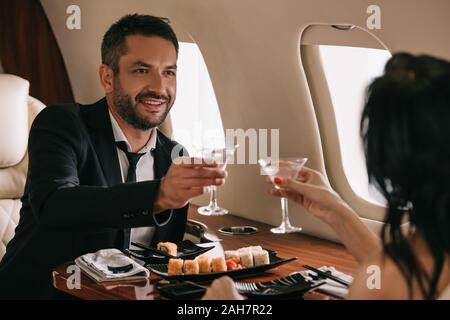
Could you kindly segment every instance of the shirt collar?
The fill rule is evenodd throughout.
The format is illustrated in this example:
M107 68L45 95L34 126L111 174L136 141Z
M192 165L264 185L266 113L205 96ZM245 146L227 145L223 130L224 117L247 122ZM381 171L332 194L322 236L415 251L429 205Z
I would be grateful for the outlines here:
M118 123L112 114L110 110L109 109L109 114L112 126L115 142L122 141L126 143L128 151L132 150L131 149L131 146L128 141L125 135L120 127ZM155 149L156 147L157 128L155 127L152 131L150 138L146 145L140 150L139 149L138 153L147 153L147 152Z

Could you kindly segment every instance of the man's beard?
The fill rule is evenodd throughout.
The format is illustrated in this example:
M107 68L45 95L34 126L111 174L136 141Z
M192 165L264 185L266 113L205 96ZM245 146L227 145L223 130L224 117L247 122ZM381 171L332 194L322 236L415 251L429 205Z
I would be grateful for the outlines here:
M165 119L173 104L173 101L169 106L170 99L169 97L157 94L153 92L146 92L139 94L136 98L136 103L133 105L131 97L127 94L124 93L120 83L120 81L117 77L114 81L113 102L116 108L116 110L123 120L133 127L142 131L146 131L155 127L161 124ZM165 100L166 109L156 120L152 121L140 115L137 109L140 99L144 98L148 98L161 99Z

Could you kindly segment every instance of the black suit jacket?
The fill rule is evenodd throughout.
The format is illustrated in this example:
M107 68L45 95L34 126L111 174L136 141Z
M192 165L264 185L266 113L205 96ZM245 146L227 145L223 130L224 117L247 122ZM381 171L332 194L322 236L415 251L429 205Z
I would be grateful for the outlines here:
M28 147L29 157L29 167L19 222L13 239L9 242L6 253L0 264L0 298L53 298L58 296L58 292L52 288L51 272L54 267L66 261L73 260L83 254L106 248L123 248L124 232L127 228L146 226L155 226L155 219L159 222L165 221L170 215L170 210L156 215L152 214L154 198L162 178L171 164L171 153L176 144L158 131L156 147L153 152L155 180L135 183L122 183L119 162L106 99L102 99L95 104L83 106L78 104L60 105L47 107L37 116L31 128ZM162 227L157 226L152 242L167 241L177 242L183 238L187 216L187 206L181 209L174 210L168 223Z

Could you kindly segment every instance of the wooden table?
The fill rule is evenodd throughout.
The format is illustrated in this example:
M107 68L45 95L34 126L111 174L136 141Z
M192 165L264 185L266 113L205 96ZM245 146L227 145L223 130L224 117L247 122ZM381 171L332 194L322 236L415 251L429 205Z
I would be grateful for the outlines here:
M257 245L277 251L279 256L284 258L297 257L296 261L283 265L264 274L241 281L257 282L273 280L285 276L294 271L302 270L301 265L306 264L314 267L327 266L333 266L337 269L346 273L352 274L357 266L355 259L349 254L343 246L335 243L298 233L282 235L271 234L269 230L271 226L231 215L216 217L205 217L196 213L196 208L192 207L188 218L202 222L208 226L210 232L223 240L214 244L220 248L227 250L252 245ZM53 273L53 283L54 287L71 295L84 299L105 299L148 300L159 299L158 293L154 290L153 283L161 278L152 273L148 281L139 281L131 283L117 283L97 284L82 273L80 289L69 289L66 282L73 274L66 271L74 262L69 262L56 267ZM223 226L236 226L239 225L250 225L258 228L260 232L250 235L244 235L232 236L220 234L217 229ZM321 299L325 296L311 295L310 298Z

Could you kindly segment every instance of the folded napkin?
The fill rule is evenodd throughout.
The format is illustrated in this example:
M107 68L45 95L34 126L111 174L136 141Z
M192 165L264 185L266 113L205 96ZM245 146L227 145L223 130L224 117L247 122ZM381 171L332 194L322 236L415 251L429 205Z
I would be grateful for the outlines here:
M317 275L314 271L308 270L293 272L296 273L300 273L308 280L316 282L326 282L315 290L338 297L343 298L347 297L348 291L348 287L345 286L331 279L321 277L317 277ZM353 277L337 270L333 267L323 266L317 269L321 271L330 271L332 275L348 282L352 284Z
M119 249L103 249L94 253L90 253L79 257L75 260L76 265L79 266L82 271L97 282L128 280L134 280L147 279L150 274L149 270L142 266L132 259L123 254Z

